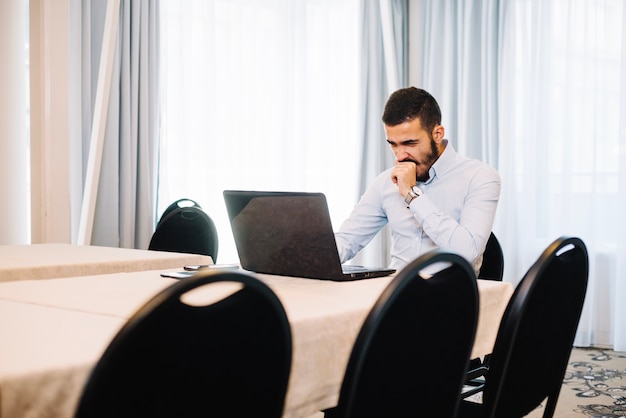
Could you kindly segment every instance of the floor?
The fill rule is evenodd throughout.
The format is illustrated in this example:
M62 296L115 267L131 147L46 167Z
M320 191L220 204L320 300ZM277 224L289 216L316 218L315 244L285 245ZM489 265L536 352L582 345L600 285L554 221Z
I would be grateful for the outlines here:
M585 417L598 418L611 418L626 417L626 352L617 352L610 350L579 348L573 348L554 416L560 418L581 418ZM540 418L543 411L541 407L526 416L530 418Z
M611 350L580 348L573 348L554 417L559 418L621 418L626 417L626 352L616 352ZM527 418L542 418L543 406L536 409ZM324 414L320 412L306 418L323 418Z

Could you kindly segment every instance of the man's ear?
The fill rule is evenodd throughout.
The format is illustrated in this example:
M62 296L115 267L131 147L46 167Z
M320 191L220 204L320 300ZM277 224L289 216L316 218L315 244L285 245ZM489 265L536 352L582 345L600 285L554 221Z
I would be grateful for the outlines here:
M432 132L432 136L435 141L439 143L440 142L444 139L445 131L445 129L443 125L436 125L433 130Z

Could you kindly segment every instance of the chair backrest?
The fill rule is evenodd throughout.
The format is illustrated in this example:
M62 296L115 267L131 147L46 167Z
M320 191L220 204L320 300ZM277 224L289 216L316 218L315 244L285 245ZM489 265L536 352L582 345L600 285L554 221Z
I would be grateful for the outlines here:
M502 281L504 269L504 257L502 248L497 238L493 232L491 232L483 255L483 261L478 276L479 279Z
M552 416L574 340L585 297L588 278L588 254L585 244L579 238L561 237L548 246L518 284L502 319L490 361L490 369L483 393L483 404L485 408L485 417L505 417L512 418L525 416L548 398L544 416Z
M179 199L171 204L164 212L158 223L149 245L149 250L154 250L200 254L211 256L214 263L217 261L218 247L218 239L217 230L213 221L196 202L190 199Z
M237 272L224 272L204 271L176 283L155 296L130 319L114 338L95 367L85 387L75 416L79 418L110 417L165 417L248 416L281 417L290 370L292 350L290 327L282 305L275 295L266 285L249 275ZM206 301L208 295L217 300Z
M357 338L345 373L337 408L332 411L332 417L454 417L475 335L478 311L478 295L474 270L466 260L455 254L435 250L420 257L402 269L383 292L368 315ZM430 270L443 265L445 269L435 272L428 280L422 277Z

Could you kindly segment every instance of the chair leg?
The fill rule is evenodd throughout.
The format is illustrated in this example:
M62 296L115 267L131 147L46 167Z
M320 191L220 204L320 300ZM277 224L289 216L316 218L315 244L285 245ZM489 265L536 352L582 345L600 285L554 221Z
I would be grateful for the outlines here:
M553 417L555 412L559 394L560 392L560 386L552 395L548 396L545 409L544 408L543 418L551 418Z

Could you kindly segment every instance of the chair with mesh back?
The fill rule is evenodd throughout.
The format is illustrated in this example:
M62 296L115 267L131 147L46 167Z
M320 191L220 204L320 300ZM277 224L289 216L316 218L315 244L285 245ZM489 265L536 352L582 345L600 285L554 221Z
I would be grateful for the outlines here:
M217 262L218 246L218 235L214 222L196 202L190 199L179 199L171 204L163 213L152 236L148 249L153 250L199 254L211 256L213 263Z
M249 275L237 272L204 271L174 284L154 297L134 314L114 338L94 368L85 387L76 412L75 418L123 417L250 417L254 416L277 417L282 415L291 362L291 333L285 312L278 298L266 285Z
M471 418L475 417L492 418L498 417L515 418L525 416L546 400L543 418L553 416L581 314L588 281L588 256L586 246L579 238L561 237L548 246L520 282L508 304L500 325L488 368L479 371L485 378L484 385L465 393L464 397L482 390L482 404L465 400L461 402L459 418Z
M478 295L475 274L469 263L458 255L435 250L418 258L398 273L381 295L368 315L354 345L344 377L337 407L326 411L325 416L334 418L401 417L454 417L475 335L478 312Z

